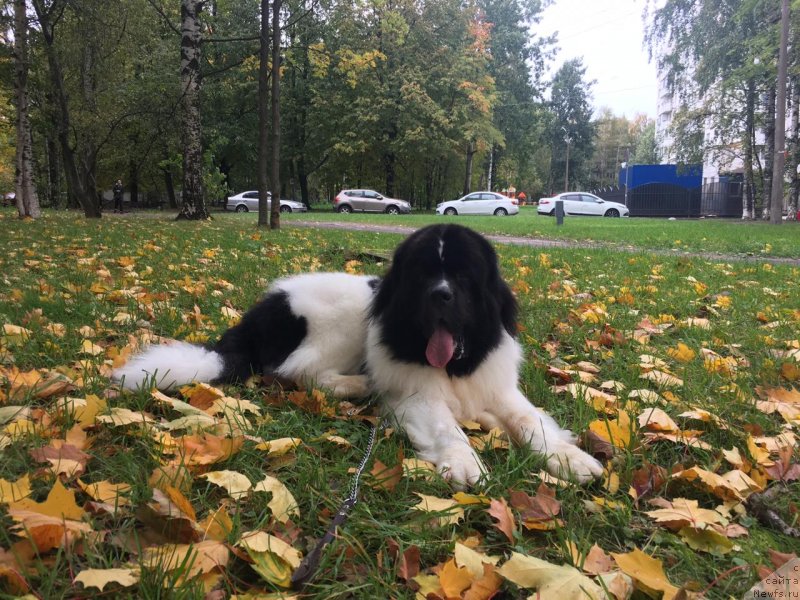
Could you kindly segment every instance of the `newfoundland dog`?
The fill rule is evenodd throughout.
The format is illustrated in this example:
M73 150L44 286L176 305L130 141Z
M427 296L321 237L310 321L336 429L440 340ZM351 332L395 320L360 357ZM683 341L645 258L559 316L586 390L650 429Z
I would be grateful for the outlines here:
M166 389L196 380L214 382L242 381L254 373L265 373L324 387L338 397L361 397L377 393L384 413L392 416L408 435L420 458L435 463L439 471L457 487L476 483L486 470L458 423L471 419L486 428L501 427L519 444L525 444L546 457L549 472L585 483L602 474L601 464L576 446L574 434L559 427L551 417L531 404L516 386L523 352L515 339L517 306L514 297L500 275L496 254L486 239L468 228L450 224L425 227L412 234L397 249L384 279L335 273L306 274L280 279L271 286L264 298L244 315L239 324L227 330L213 347L206 348L182 342L148 348L113 374L128 389L150 384Z

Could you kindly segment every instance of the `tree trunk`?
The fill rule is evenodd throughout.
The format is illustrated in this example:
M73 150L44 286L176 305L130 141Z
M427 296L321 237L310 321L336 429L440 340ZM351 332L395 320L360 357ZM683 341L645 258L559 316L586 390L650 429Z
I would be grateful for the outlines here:
M786 155L785 150L785 135L786 97L788 62L789 10L789 0L781 0L781 33L779 49L775 128L775 153L772 192L770 206L770 224L781 224L782 220L784 197L784 172Z
M58 147L55 139L48 135L46 139L45 149L46 155L48 179L47 184L47 202L52 208L61 207L60 191L60 176Z
M174 185L174 181L171 167L165 165L162 169L169 207L173 210L178 208Z
M744 181L742 216L742 220L751 220L755 218L754 209L754 181L753 162L754 158L753 153L753 134L755 119L755 101L756 97L755 82L753 79L749 79L747 83L745 107L745 129L743 143L743 147L744 155L743 159Z
M64 76L54 43L54 26L50 21L51 12L59 13L64 10L65 1L61 0L54 0L50 5L48 10L42 0L31 0L39 22L45 43L44 48L48 63L50 77L56 104L56 114L57 136L59 141L69 200L69 205L81 205L87 218L101 218L100 205L96 197L87 195L78 173L75 154L74 150L70 143L70 134L71 130L68 97L65 89Z
M139 190L138 165L135 159L131 157L129 164L128 186L130 202L131 207L138 206L139 202Z
M469 194L471 190L471 184L473 165L473 159L476 151L474 142L470 141L467 145L466 151L466 155L465 176L463 190L463 195Z
M269 226L270 216L267 201L269 194L269 103L269 61L270 53L269 30L269 0L261 0L260 4L261 24L260 31L258 97L259 132L258 145L257 170L257 182L259 196L258 227L265 227Z
M16 133L17 139L16 150L15 187L16 201L19 217L39 218L41 214L39 202L33 180L33 159L31 129L28 111L28 93L27 89L28 69L28 27L25 0L14 0L14 54L16 121Z
M766 95L765 108L765 123L764 130L765 140L764 159L763 178L762 219L766 220L770 220L770 203L773 177L775 129L775 115L776 93L774 85L770 85Z
M203 0L181 0L181 77L183 118L182 122L183 162L182 207L176 219L205 220L211 218L205 205L202 180L202 129L200 103L201 76L200 71L200 44L201 36L199 15L202 10Z
M797 220L798 200L800 197L800 174L797 173L800 166L800 77L792 77L791 116L792 127L791 140L791 151L789 155L790 159L788 164L791 175L790 192L787 218L790 220Z
M272 123L272 196L273 200L271 206L270 229L280 229L280 136L281 132L280 117L280 64L281 60L280 51L280 11L283 0L273 0L272 7L272 38L271 101Z

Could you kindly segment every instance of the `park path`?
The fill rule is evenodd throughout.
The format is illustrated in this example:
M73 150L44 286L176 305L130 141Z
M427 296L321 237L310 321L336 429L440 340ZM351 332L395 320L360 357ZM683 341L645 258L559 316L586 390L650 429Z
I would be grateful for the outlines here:
M800 267L800 258L772 257L706 252L692 252L658 249L648 249L626 245L568 240L557 240L541 238L487 234L483 233L485 237L496 243L537 248L611 249L633 254L644 253L665 256L683 256L721 262L742 262L765 263ZM406 226L336 221L318 221L311 219L285 221L282 226L364 231L409 235L419 228Z

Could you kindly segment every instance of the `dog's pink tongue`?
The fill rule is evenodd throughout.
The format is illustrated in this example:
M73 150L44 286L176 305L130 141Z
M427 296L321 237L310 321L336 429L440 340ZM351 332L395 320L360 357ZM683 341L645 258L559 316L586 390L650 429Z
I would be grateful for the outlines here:
M430 365L436 368L444 368L453 357L455 344L453 337L449 332L442 328L437 328L429 340L426 349L426 357Z

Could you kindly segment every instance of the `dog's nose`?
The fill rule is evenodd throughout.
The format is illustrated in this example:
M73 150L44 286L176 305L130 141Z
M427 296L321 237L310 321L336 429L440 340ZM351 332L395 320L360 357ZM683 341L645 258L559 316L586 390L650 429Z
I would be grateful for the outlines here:
M453 299L453 294L449 286L445 284L440 284L433 289L431 293L431 298L436 302L443 305L446 305L451 303Z

